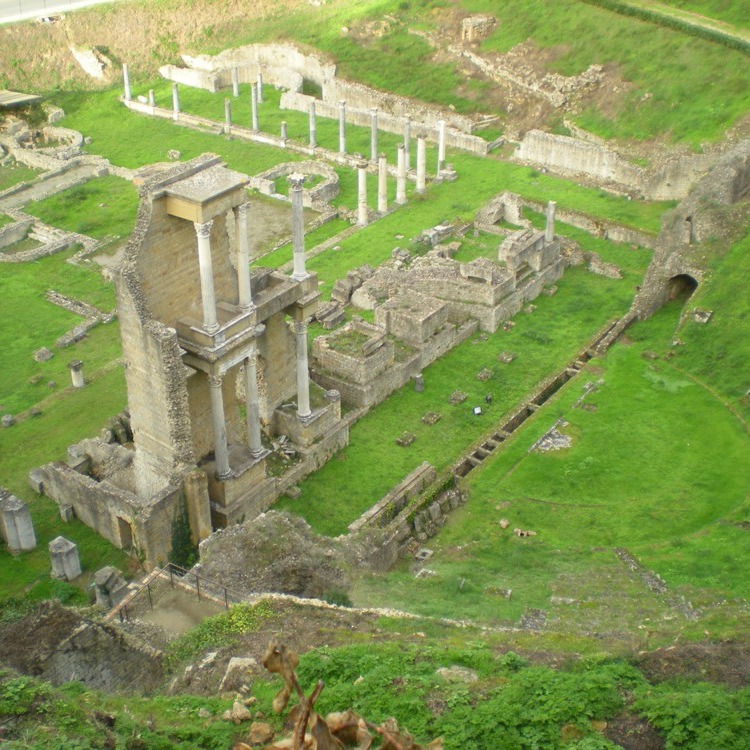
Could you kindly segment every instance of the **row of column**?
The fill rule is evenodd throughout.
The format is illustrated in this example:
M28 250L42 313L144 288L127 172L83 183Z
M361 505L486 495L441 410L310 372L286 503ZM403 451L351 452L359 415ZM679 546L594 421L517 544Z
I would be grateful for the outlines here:
M262 83L262 73L258 72L258 82L251 85L251 128L259 131L258 105L263 102ZM438 141L438 159L437 170L438 174L444 169L446 153L446 121L440 120L437 125ZM373 162L379 159L378 148L378 108L371 108L371 118L370 158ZM346 155L346 100L339 100L339 152ZM410 149L411 139L411 120L407 117L404 123L404 162L406 173L411 169ZM317 148L316 121L316 109L315 100L309 103L309 148ZM173 119L178 121L180 112L179 88L177 82L172 83L172 97ZM132 96L127 65L123 65L125 98L128 102ZM231 100L225 99L225 121L227 129L231 128L232 121L231 110ZM234 96L239 97L239 82L237 68L232 68L232 83ZM426 145L424 135L417 138L418 154L417 168L418 176L418 192L419 186L420 159L419 154L421 137L421 148L425 149ZM287 140L287 122L281 122L281 140ZM149 105L155 106L154 91L149 90Z
M213 334L218 330L210 239L213 221L195 224L198 246L202 301L204 312L204 329ZM213 373L208 376L217 479L225 480L231 476L223 397L223 375ZM264 452L261 439L259 399L257 380L257 354L253 347L244 360L246 420L249 450L255 458L260 458ZM247 217L248 203L235 208L239 297L239 305L243 312L249 312L254 308L250 280ZM304 176L293 174L290 178L291 189L294 260L293 278L299 282L308 277L305 264L303 200L302 195ZM295 321L296 371L299 419L311 417L307 341L307 321ZM255 328L256 337L263 332L264 327L260 325Z

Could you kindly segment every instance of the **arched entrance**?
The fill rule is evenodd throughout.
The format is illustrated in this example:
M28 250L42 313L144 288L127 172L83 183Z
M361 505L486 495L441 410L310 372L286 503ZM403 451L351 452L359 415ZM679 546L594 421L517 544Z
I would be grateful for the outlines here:
M688 274L680 274L671 278L668 283L668 297L669 301L679 299L685 301L690 298L698 286L698 281Z

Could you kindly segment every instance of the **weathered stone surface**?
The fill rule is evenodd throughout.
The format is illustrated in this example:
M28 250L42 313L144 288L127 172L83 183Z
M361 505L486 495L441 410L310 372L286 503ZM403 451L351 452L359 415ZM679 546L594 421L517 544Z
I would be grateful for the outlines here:
M46 347L42 347L34 352L34 360L41 363L47 361L53 357L54 353Z
M274 737L274 729L270 724L263 722L253 722L250 727L247 737L248 743L252 746L265 745L272 741Z
M453 683L464 683L469 684L478 681L478 675L474 670L460 666L440 667L435 673L447 681Z

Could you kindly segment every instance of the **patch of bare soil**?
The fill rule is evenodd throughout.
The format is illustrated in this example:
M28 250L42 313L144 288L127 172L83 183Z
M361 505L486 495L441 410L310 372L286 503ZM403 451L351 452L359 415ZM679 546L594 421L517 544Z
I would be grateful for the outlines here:
M706 681L722 684L732 688L743 688L750 685L750 645L731 641L720 643L703 643L676 645L661 649L639 656L636 665L650 682L658 683L669 679L680 678L697 681Z
M180 63L179 53L189 51L197 44L204 46L216 40L237 38L245 28L249 29L257 20L308 5L307 0L208 0L198 3L187 0L171 0L155 3L123 0L115 4L77 11L49 24L30 22L0 26L0 86L22 90L45 90L75 83L91 86L97 82L82 71L72 56L71 47L96 48L111 61L101 85L108 85L120 75L119 65L125 61L135 75L153 75L164 62Z
M627 712L623 712L613 719L608 720L604 734L608 739L626 750L663 750L666 746L665 741L659 733L647 720Z
M25 674L38 675L42 673L42 663L49 654L55 651L60 642L70 635L83 621L79 615L55 602L44 602L36 610L19 620L0 624L0 663L13 668Z

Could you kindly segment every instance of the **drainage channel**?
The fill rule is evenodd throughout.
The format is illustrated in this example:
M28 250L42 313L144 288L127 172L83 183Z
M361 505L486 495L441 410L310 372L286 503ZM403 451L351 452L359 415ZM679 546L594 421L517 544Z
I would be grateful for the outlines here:
M453 470L455 477L465 477L485 460L532 415L541 407L566 383L578 374L593 357L606 351L625 329L632 323L634 317L629 313L625 316L609 324L560 372L538 391L535 397L518 408L496 432L460 460ZM611 335L617 330L617 335Z

